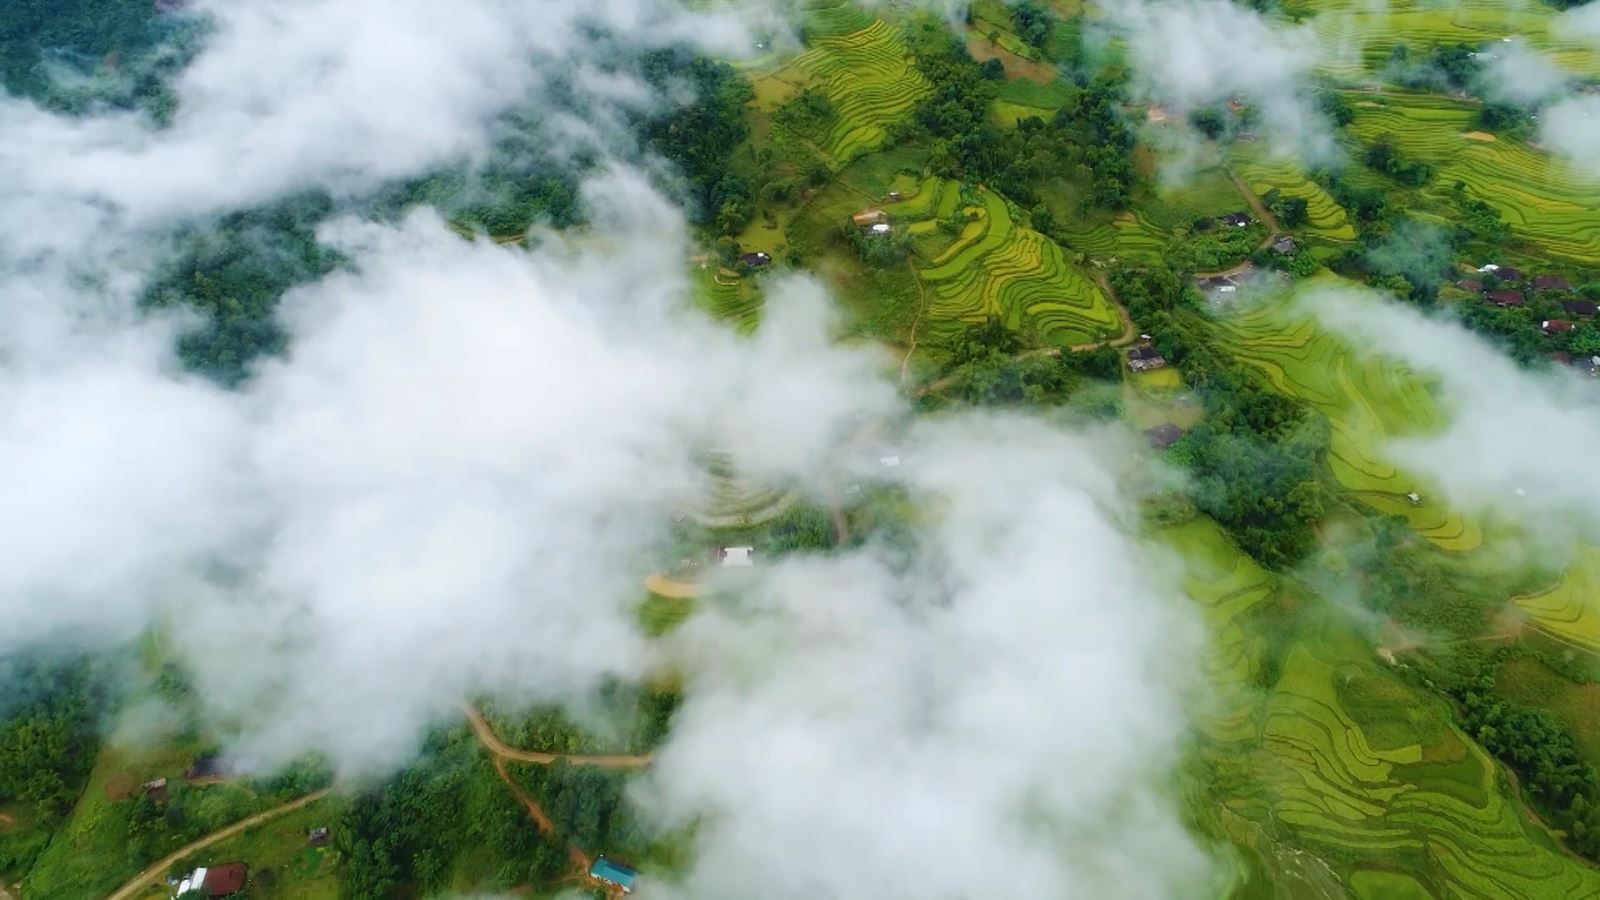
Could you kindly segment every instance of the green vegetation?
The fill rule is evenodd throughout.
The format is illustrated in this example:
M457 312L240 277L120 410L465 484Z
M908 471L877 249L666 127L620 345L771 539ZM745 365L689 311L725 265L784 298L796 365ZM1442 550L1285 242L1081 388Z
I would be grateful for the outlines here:
M1600 548L1584 545L1556 584L1547 590L1517 598L1516 602L1540 627L1561 640L1591 651L1600 652Z

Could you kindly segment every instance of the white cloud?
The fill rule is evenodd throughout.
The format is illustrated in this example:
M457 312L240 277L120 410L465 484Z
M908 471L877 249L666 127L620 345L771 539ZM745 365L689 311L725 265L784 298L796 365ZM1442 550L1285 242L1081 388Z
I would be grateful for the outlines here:
M1426 377L1437 380L1437 396L1449 419L1448 427L1436 434L1392 440L1384 451L1396 464L1441 486L1451 505L1467 511L1510 516L1566 546L1575 523L1593 530L1599 527L1600 473L1591 463L1589 450L1600 440L1600 399L1592 382L1567 372L1545 373L1523 371L1502 352L1458 324L1377 299L1361 289L1318 291L1304 301L1326 324L1362 348L1401 360Z
M1540 115L1539 140L1545 147L1571 161L1582 174L1592 178L1600 178L1600 96L1584 95L1562 100L1545 108Z
M1480 80L1480 88L1489 99L1516 104L1533 104L1559 96L1564 93L1571 79L1557 64L1519 40L1508 44L1503 43L1496 46Z
M1312 30L1271 23L1256 12L1229 0L1140 0L1108 6L1110 21L1125 37L1141 89L1152 99L1184 112L1202 106L1225 103L1237 96L1257 107L1261 117L1259 129L1280 153L1293 153L1315 162L1335 155L1331 127L1305 96L1310 70L1321 61L1324 52Z

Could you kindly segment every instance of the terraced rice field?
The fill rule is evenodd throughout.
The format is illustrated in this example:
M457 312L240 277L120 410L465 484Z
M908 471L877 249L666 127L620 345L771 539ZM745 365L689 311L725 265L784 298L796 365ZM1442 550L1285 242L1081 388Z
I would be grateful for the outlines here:
M1070 248L1084 254L1087 258L1109 263L1112 259L1139 262L1156 262L1162 260L1171 237L1143 218L1125 214L1109 222L1091 223L1080 220L1062 225L1062 230L1067 233Z
M711 265L703 269L696 269L691 281L692 290L697 303L714 317L727 323L738 332L748 334L756 328L760 320L761 295L749 281L728 270Z
M1120 333L1122 326L1105 295L1091 279L1067 263L1061 248L1037 232L1014 225L1003 197L983 190L983 207L973 209L977 216L957 240L917 269L929 295L925 321L931 334L952 335L968 324L980 322L990 316L1001 316L1011 328L1034 330L1045 342L1059 346L1091 342Z
M1587 546L1582 548L1556 585L1546 591L1517 598L1515 603L1543 629L1560 640L1600 653L1600 547Z
M1390 94L1381 96L1359 95L1368 105L1355 107L1353 131L1367 141L1383 133L1391 134L1404 154L1433 163L1439 171L1426 191L1444 199L1458 180L1467 194L1494 207L1515 233L1537 243L1550 253L1586 262L1600 261L1600 182L1585 176L1563 161L1515 140L1484 142L1465 139L1461 135L1471 130L1471 108L1444 97Z
M1308 222L1306 226L1294 230L1309 235L1335 241L1355 241L1356 232L1345 211L1322 187L1311 180L1295 162L1287 160L1271 160L1263 158L1257 153L1236 154L1236 167L1240 176L1258 196L1263 196L1275 189L1285 196L1304 198L1307 202Z
M929 87L926 81L915 68L896 29L881 20L871 19L868 24L846 33L834 34L810 24L812 47L793 61L791 67L819 85L835 106L836 118L827 134L816 137L819 148L839 166L884 144L890 127L905 117ZM860 12L846 5L844 14L831 11L813 13L809 21L815 23L819 16L828 15L830 24L856 22Z
M733 470L731 462L725 454L711 453L706 456L709 479L707 495L683 512L687 518L700 526L713 529L745 528L763 524L780 516L798 502L798 495L784 488L757 484L748 481Z
M1600 55L1591 47L1556 34L1552 27L1558 14L1550 5L1542 3L1508 3L1503 0L1454 0L1448 3L1431 0L1391 0L1385 3L1372 3L1365 0L1305 0L1299 5L1317 12L1310 25L1322 45L1338 50L1325 67L1336 74L1351 78L1380 71L1396 43L1405 43L1415 52L1425 52L1432 44L1476 44L1499 41L1502 37L1516 37L1554 58L1564 69L1579 75L1600 74Z
M1356 353L1317 323L1312 313L1298 306L1289 294L1234 313L1217 324L1218 334L1237 359L1256 368L1274 388L1309 405L1329 418L1332 430L1328 464L1335 478L1352 496L1383 513L1404 517L1416 532L1442 548L1459 551L1473 550L1483 542L1479 525L1440 503L1428 486L1385 460L1382 447L1388 439L1427 433L1445 426L1444 415L1422 379L1393 359ZM1306 289L1333 284L1332 277L1306 283L1294 296L1305 296ZM1415 491L1423 496L1415 505L1406 496Z
M1280 584L1236 549L1213 522L1200 518L1162 533L1161 538L1184 559L1184 589L1199 605L1211 639L1203 661L1213 702L1197 723L1205 740L1202 754L1213 773L1214 821L1241 849L1256 852L1274 884L1292 881L1351 885L1361 897L1579 898L1600 892L1600 874L1556 851L1545 836L1532 833L1517 806L1500 791L1495 763L1451 724L1448 711L1375 665L1363 643L1348 632L1332 632L1313 643L1296 643L1286 650L1272 685L1258 689L1270 643L1257 624L1256 611L1276 601ZM1260 836L1269 828L1293 838L1270 843L1295 848L1290 854L1264 851ZM1331 896L1321 890L1303 896Z

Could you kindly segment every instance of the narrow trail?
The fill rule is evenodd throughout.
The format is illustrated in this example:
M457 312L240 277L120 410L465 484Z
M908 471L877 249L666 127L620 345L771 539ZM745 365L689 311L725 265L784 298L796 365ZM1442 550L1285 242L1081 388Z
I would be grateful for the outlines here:
M648 766L653 758L651 754L632 755L624 754L563 754L523 750L509 746L498 738L487 721L476 707L467 705L464 712L479 741L497 758L521 762L540 764L550 764L561 761L571 765L621 769L642 768Z
M109 896L106 900L127 900L136 896L145 888L160 881L173 865L188 855L239 834L255 826L294 811L326 797L332 790L324 788L268 810L253 815L203 837L177 850L149 866Z
M554 824L537 803L523 788L512 779L506 769L506 758L495 755L493 763L498 775L508 790L526 809L541 832L560 840L560 836ZM566 847L570 862L586 878L594 861L575 844L566 841Z
M912 272L914 282L917 286L919 297L919 305L909 333L909 343L902 359L900 370L900 383L903 389L908 379L909 361L917 346L917 332L920 320L927 306L925 286L913 267Z

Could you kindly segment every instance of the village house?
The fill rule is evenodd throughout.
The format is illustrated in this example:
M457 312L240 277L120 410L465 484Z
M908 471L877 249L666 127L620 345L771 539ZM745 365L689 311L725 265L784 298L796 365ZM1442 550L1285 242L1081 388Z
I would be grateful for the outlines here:
M1502 308L1523 306L1525 300L1524 296L1520 291L1510 290L1496 290L1485 293L1485 299L1489 302Z
M1561 303L1564 313L1579 318L1594 318L1597 313L1597 304L1590 300L1568 300Z
M887 194L887 202L899 202L903 200L903 196L901 192L897 191L889 191Z
M1472 293L1482 293L1484 287L1482 281L1477 279L1461 279L1454 284L1458 289Z
M208 897L226 897L242 890L247 880L248 867L245 863L238 862L215 866L198 868L177 883L174 896L181 897L196 892Z
M771 256L765 252L755 251L745 253L741 255L740 259L742 263L752 268L760 268L765 267L771 264L772 260Z
M227 769L220 755L215 753L206 753L198 757L185 773L185 778L190 781L206 781L223 779L228 774Z
M881 209L874 207L859 211L852 216L852 222L858 229L875 233L885 233L890 230L890 216Z
M617 863L602 856L596 859L589 872L590 877L605 884L618 888L623 894L632 893L638 876L635 870Z
M1250 216L1245 212L1240 211L1228 214L1222 217L1220 221L1227 225L1235 227L1244 227L1250 224L1251 220Z
M308 832L308 845L315 847L319 847L328 845L330 841L330 831L328 827L324 826L311 828Z
M1127 365L1130 370L1136 372L1148 371L1160 368L1166 365L1166 361L1154 348L1147 346L1135 348L1129 351Z
M1166 449L1180 439L1184 433L1180 427L1171 423L1164 423L1144 431L1149 446L1155 449Z
M1570 283L1563 277L1550 275L1542 275L1534 278L1532 284L1534 289L1540 291L1571 291Z
M165 802L168 798L168 778L162 777L143 783L141 787L145 798L157 803Z
M715 554L718 564L723 567L736 568L750 567L754 566L753 547L747 546L718 547Z
M1554 319L1552 320L1544 320L1541 324L1541 328L1545 334L1553 334L1567 332L1573 330L1574 326L1571 321L1562 319Z
M1294 238L1288 235L1281 235L1271 245L1273 250L1280 254L1289 255L1297 252L1297 244Z
M1512 267L1502 266L1494 270L1493 274L1502 281L1513 282L1518 282L1522 281L1524 277L1521 271Z

